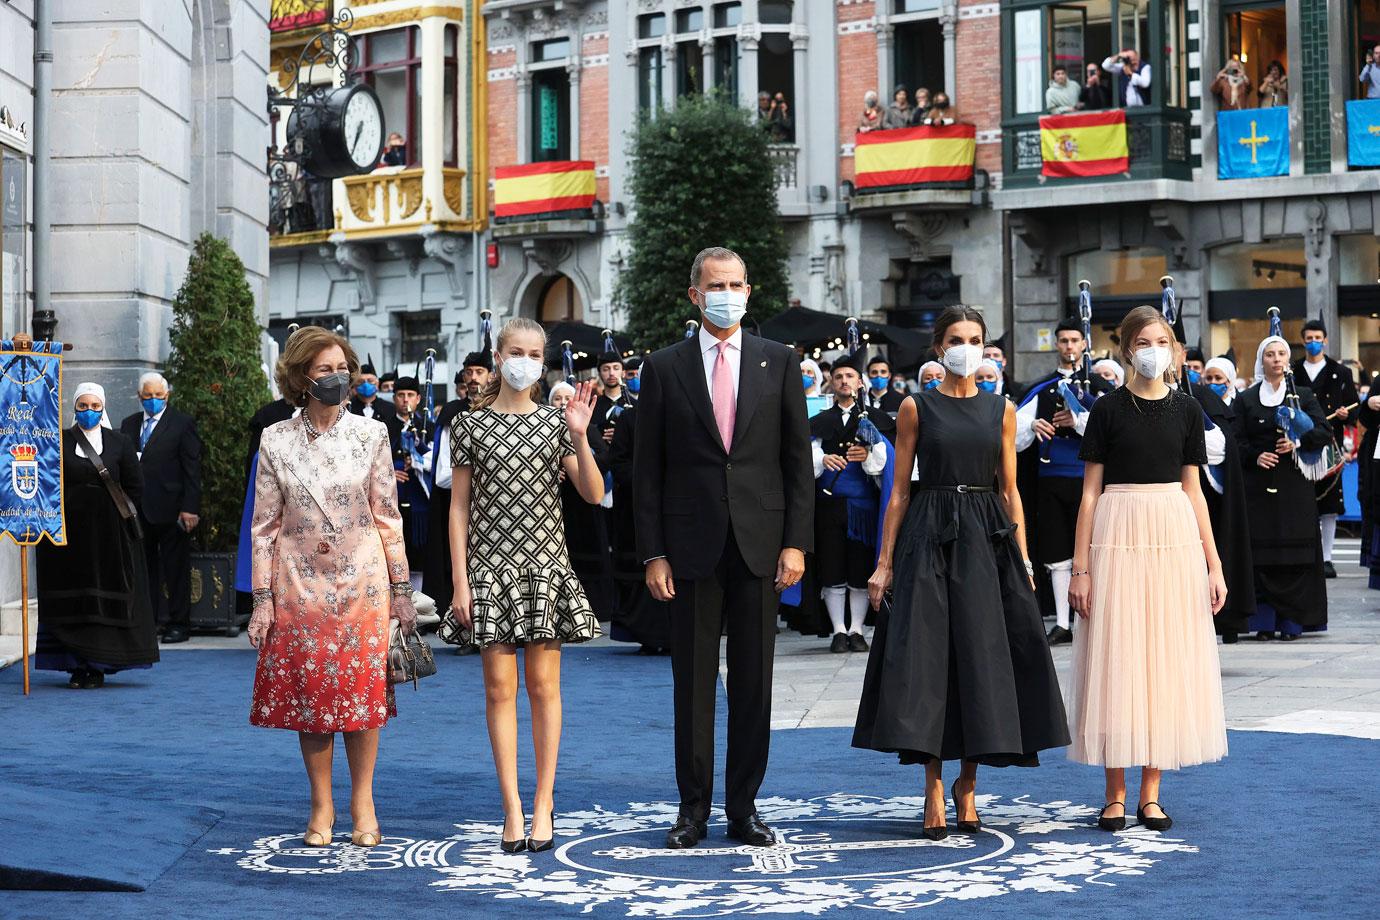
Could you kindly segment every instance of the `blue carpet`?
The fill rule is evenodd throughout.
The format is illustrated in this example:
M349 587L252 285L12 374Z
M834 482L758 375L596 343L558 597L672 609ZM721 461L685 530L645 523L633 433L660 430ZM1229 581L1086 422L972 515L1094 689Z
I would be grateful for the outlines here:
M975 899L989 916L1064 917L1079 911L1133 910L1142 918L1374 917L1374 840L1367 815L1380 743L1344 738L1233 732L1227 761L1169 776L1163 794L1177 825L1164 835L1138 829L1108 836L1090 826L1101 799L1102 773L1051 755L1040 770L983 770L979 780L984 832L931 843L918 838L918 768L902 768L883 755L850 749L848 729L776 732L762 810L790 845L761 853L730 846L718 824L705 847L685 854L659 849L675 800L671 748L669 660L610 649L573 648L564 657L566 732L557 789L559 845L554 853L505 856L496 849L501 814L488 751L478 659L440 656L440 675L399 691L399 717L385 730L376 793L386 844L369 852L348 846L348 776L337 752L338 845L325 851L296 848L306 813L306 787L295 736L246 724L253 658L249 651L178 651L150 670L114 676L101 691L68 691L64 675L39 674L31 698L21 698L15 668L0 672L0 807L7 854L23 846L25 864L78 876L133 879L145 892L5 892L0 904L3 920L73 917L279 918L372 914L432 920L438 912L485 917L801 915L835 917L968 914ZM93 798L103 795L123 809L144 802L143 815L92 816ZM125 822L164 849L125 845ZM529 804L533 766L526 751L520 763ZM222 816L199 840L192 824ZM166 847L184 847L170 867Z

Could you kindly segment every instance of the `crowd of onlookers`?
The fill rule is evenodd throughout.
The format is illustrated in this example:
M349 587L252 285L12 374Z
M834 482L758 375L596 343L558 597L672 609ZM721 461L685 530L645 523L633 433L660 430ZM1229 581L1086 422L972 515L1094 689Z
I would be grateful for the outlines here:
M906 84L900 82L893 90L892 103L884 109L880 104L879 96L875 90L869 90L864 97L864 109L858 124L858 133L866 133L873 130L911 127L925 125L952 125L960 120L946 92L941 90L932 94L927 87L916 88L913 98Z

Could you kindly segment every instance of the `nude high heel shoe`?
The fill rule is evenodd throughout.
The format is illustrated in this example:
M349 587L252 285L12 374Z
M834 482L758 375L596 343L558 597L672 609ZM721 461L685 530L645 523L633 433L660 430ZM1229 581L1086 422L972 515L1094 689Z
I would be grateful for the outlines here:
M377 846L381 841L381 830L377 828L372 831L361 831L355 828L351 832L351 841L354 846L365 848L369 848Z
M325 833L313 830L309 826L304 834L303 841L304 845L310 847L325 847L330 846L333 838L333 829L335 821L335 816L333 813L331 824Z

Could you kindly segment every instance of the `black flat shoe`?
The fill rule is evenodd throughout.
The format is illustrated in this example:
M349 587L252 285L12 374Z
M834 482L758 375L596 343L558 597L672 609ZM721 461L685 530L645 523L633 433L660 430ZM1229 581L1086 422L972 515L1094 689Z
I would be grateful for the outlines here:
M948 830L946 825L940 825L935 827L923 826L928 818L928 799L926 799L925 809L922 813L922 832L924 837L930 840L935 841L946 839L948 835Z
M836 633L833 637L830 646L830 653L844 653L849 651L849 643L848 636L843 633Z
M1070 630L1056 625L1052 627L1047 636L1048 645L1053 646L1072 643L1073 635Z
M528 849L528 842L526 838L510 841L501 838L500 842L501 848L504 853L513 854L523 852Z
M774 833L755 813L748 817L738 820L729 820L726 835L749 846L768 847L775 845L777 841Z
M866 640L862 634L853 633L848 636L848 649L852 652L865 652L869 651L869 646Z
M666 834L666 847L670 849L684 849L694 847L707 836L707 823L703 821L693 821L683 815L679 815L671 830Z
M1105 805L1098 817L1097 826L1104 831L1115 832L1124 830L1126 825L1126 820L1124 812L1125 807L1123 802L1113 802ZM1121 806L1123 810L1123 815L1116 817L1108 817L1104 814L1109 808L1117 805Z
M166 630L161 638L162 644L175 644L185 642L189 640L189 636L186 630L179 626L169 626Z
M950 790L952 798L954 802L955 812L958 830L965 833L977 833L981 827L981 823L980 819L975 821L965 821L959 818L959 802L956 790L958 780L956 779L952 785Z
M104 686L104 676L103 672L95 670L86 670L82 686L83 689L98 689Z
M1142 826L1154 831L1165 831L1170 829L1173 823L1171 818L1165 813L1163 817L1151 817L1144 814L1145 808L1151 805L1160 805L1156 802L1152 802L1138 807L1137 814L1137 819Z
M1323 570L1324 578L1329 579L1333 579L1338 577L1337 571L1332 561L1325 561L1323 565Z
M71 671L68 687L72 689L84 689L87 671L83 670Z
M1222 644L1236 644L1239 639L1239 633L1235 631L1227 631L1222 634Z

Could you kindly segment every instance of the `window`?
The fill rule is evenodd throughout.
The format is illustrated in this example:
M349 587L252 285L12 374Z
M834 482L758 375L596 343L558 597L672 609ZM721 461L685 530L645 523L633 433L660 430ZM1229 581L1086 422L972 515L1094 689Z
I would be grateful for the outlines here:
M25 217L26 172L27 157L0 147L0 236L4 245L0 248L0 289L3 293L3 299L0 303L0 324L15 329L26 328L26 297L25 258L27 227Z
M675 13L676 32L680 34L700 31L703 27L703 11L698 8L680 10Z
M638 39L650 39L664 36L666 29L666 16L659 13L640 16L638 20Z
M1355 0L1353 19L1353 46L1355 57L1351 63L1352 71L1348 78L1359 74L1366 64L1368 54L1373 57L1376 47L1380 45L1380 0ZM1357 81L1354 92L1359 98L1364 98L1366 91Z
M438 361L445 361L445 345L441 333L441 319L439 311L399 313L401 350L399 363L410 364L425 360L427 349L436 349Z
M570 76L563 67L532 70L530 135L532 145L531 162L540 162L569 160L571 155L570 146Z
M904 84L909 90L910 98L914 101L921 86L931 94L945 90L945 78L942 28L937 18L897 24L894 29L894 64L893 85Z
M761 37L758 54L758 89L775 97L779 94L787 104L788 117L771 129L773 143L793 143L795 139L794 126L794 114L797 102L794 91L794 67L792 42L788 34L781 32L766 32ZM764 1L759 8L764 9L768 6Z
M738 49L736 37L731 35L714 38L714 85L727 99L734 100L738 98L739 85L738 78Z
M1013 15L1015 107L1015 114L1036 113L1043 111L1044 69L1041 36L1041 9L1016 11Z
M741 4L737 2L715 4L713 12L713 20L714 28L726 28L738 26L741 22Z
M639 109L644 112L654 113L662 107L662 51L660 47L645 47L638 50L638 89Z
M532 62L542 62L563 61L569 56L571 43L569 38L561 38L532 43Z
M1185 4L1179 0L1166 1L1163 5L1165 56L1163 75L1159 80L1164 92L1164 104L1169 106L1184 107L1188 106L1188 62L1186 44Z
M366 34L359 39L360 64L354 69L378 95L383 111L385 133L397 132L404 137L407 166L420 165L423 133L426 127L422 115L422 86L419 30L415 26L401 29ZM456 54L456 26L446 26L443 48L443 155L445 166L457 166L456 93L458 70Z
M1167 256L1159 249L1152 247L1133 247L1118 251L1095 250L1071 255L1068 260L1067 296L1076 298L1078 294L1077 279L1096 279L1095 297L1139 297L1143 300L1152 295L1157 299L1161 288L1158 280L1168 272Z
M1239 58L1254 87L1258 88L1273 63L1278 63L1284 72L1288 73L1287 37L1288 33L1284 3L1264 6L1226 8L1224 12L1224 36L1223 62L1233 57ZM1204 73L1204 83L1210 83L1216 75Z
M793 3L789 0L759 0L758 7L759 23L764 24L791 24Z
M703 51L697 40L678 43L676 61L676 88L677 96L701 94L703 74Z

